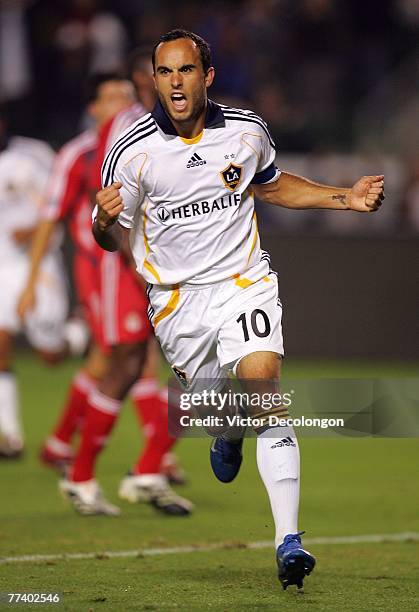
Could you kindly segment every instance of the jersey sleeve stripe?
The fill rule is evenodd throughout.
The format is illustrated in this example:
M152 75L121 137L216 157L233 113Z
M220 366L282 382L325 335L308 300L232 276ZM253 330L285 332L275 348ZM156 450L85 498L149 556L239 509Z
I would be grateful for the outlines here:
M107 139L106 152L110 149L123 132L140 119L141 119L147 114L144 108L139 104L135 104L134 106L122 111L116 116Z
M116 141L116 142L105 158L102 168L102 181L106 187L109 183L110 177L113 176L117 162L124 150L128 148L133 143L139 141L135 137L142 134L146 136L157 130L154 119L150 117L146 120L143 120L136 126L131 129L127 134L123 134L120 139ZM151 132L147 132L150 128L154 128Z
M135 125L131 129L129 133L123 133L120 137L114 144L110 151L106 155L103 166L103 170L105 170L106 165L110 166L113 162L114 157L120 147L124 147L128 140L137 134L146 129L153 124L154 120L150 117L142 119Z
M243 109L240 109L232 107L228 107L227 105L223 105L222 107L222 111L232 112L241 115L255 118L256 119L263 123L266 127L268 127L267 123L258 115L252 111Z
M275 148L275 144L266 126L263 121L256 116L252 116L244 114L242 115L238 113L224 109L222 109L225 117L228 120L241 121L253 123L258 124L263 129L267 136L272 147Z
M102 175L104 177L102 182L104 187L108 186L114 182L114 175L118 161L121 156L126 149L131 146L135 144L154 133L158 131L156 126L151 126L149 130L143 133L136 138L128 142L125 147L121 148L115 156L111 166L109 166L105 177L103 170Z

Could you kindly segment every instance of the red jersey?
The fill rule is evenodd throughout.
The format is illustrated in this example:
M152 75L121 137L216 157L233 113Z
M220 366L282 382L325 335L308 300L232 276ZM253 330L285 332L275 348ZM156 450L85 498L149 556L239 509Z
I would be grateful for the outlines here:
M97 136L93 130L87 130L71 140L62 147L56 157L46 191L45 206L43 213L43 217L48 220L57 221L68 218L70 234L77 250L89 253L95 252L96 247L91 230L91 218L92 204L89 189L89 177L91 173L91 168L96 158Z
M145 108L139 103L136 103L121 111L105 123L100 130L98 136L97 151L95 158L94 167L92 168L91 181L90 185L92 190L96 192L101 189L101 169L105 156L116 140L121 134L125 130L133 123L146 114Z
M101 344L106 347L119 344L142 342L146 340L151 333L151 326L147 316L147 309L148 303L145 293L134 272L124 258L119 252L107 252L98 246L96 251L100 261L98 274L100 290L101 338ZM97 148L89 182L91 191L96 192L101 189L101 169L106 153L123 131L139 118L146 114L145 109L139 104L135 104L116 115L103 125L98 134Z

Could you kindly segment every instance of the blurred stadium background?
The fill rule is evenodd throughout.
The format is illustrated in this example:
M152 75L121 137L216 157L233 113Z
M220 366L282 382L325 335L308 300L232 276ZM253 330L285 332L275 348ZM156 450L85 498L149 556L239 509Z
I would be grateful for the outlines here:
M278 167L331 184L348 184L360 174L385 172L387 200L379 215L366 216L286 210L261 205L258 210L265 247L271 251L275 268L281 272L282 296L287 305L285 324L288 355L310 356L419 357L417 316L419 263L417 240L419 229L419 57L418 51L419 7L417 0L388 0L364 2L346 0L228 0L210 2L147 0L0 0L0 99L6 103L12 132L44 139L57 148L83 128L84 85L89 74L122 68L130 50L138 46L150 47L160 34L180 24L201 34L212 44L217 77L210 96L219 101L257 111L267 121L278 148Z
M370 216L308 211L295 212L258 206L264 248L272 253L274 266L280 273L281 292L285 307L286 348L292 375L417 375L419 279L419 3L415 0L215 0L211 2L148 0L0 0L0 101L5 104L11 132L46 140L56 149L84 127L84 85L89 74L117 69L124 65L129 51L138 45L150 47L161 33L179 25L197 32L212 44L217 77L211 95L215 100L257 111L268 123L278 148L278 166L323 182L346 185L361 174L385 173L387 200L378 214ZM316 547L324 565L309 583L314 596L303 603L291 595L277 600L270 553L256 551L247 557L240 542L271 538L269 511L252 461L248 461L243 476L223 497L207 466L207 441L186 440L179 451L191 478L187 491L198 507L187 526L155 518L150 509L124 508L124 517L110 530L106 517L89 524L62 507L56 496L56 481L38 466L35 452L53 421L76 363L71 361L50 372L24 350L17 357L29 450L23 464L2 465L1 555L113 550L224 541L233 550L191 559L145 560L139 584L137 561L81 561L70 570L66 563L39 561L29 565L3 564L1 589L60 590L70 602L66 609L185 609L269 609L279 602L285 610L309 604L313 610L369 610L414 609L417 580L413 551L390 544L384 556L366 545L331 553L328 546ZM409 473L418 461L417 441L303 440L303 518L312 536L418 531L416 498ZM113 490L138 445L132 413L125 413L98 474L106 489ZM258 571L253 593L247 586ZM247 508L242 519L237 508ZM372 582L361 582L365 574Z

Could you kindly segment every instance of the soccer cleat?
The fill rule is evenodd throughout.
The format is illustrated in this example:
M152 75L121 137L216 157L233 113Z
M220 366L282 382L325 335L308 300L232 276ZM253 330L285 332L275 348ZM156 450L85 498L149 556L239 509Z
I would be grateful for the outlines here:
M168 452L163 456L160 468L161 474L165 476L171 485L183 485L187 483L187 478L185 472L180 465L176 456L172 453Z
M145 502L150 504L157 510L165 514L175 516L185 516L190 515L193 509L193 505L190 501L175 494L169 485L166 478L160 474L142 475L135 475L130 473L121 481L118 493L119 497L132 503Z
M289 534L285 536L282 544L278 547L276 556L278 567L278 577L285 591L289 585L296 585L300 589L303 585L303 581L306 575L309 575L314 568L316 563L315 557L302 548L300 536L306 532L303 531L296 534Z
M62 475L65 475L68 467L73 463L74 455L71 446L55 438L51 437L46 442L41 449L39 453L39 460L45 465L57 471Z
M120 513L120 509L106 500L101 489L96 481L92 480L85 482L73 482L67 479L61 479L59 482L59 489L63 497L70 502L73 507L79 514L86 515L97 515L118 516Z
M218 437L212 442L210 449L210 460L213 471L218 480L224 483L229 483L236 477L240 469L242 461L242 451L243 439L237 442L233 442L227 441L220 437Z

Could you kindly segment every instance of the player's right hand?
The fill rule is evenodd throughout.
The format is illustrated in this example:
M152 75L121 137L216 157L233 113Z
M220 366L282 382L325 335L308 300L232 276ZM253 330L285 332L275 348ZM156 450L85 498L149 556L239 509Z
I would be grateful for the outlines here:
M24 290L19 299L17 307L17 313L20 319L23 320L28 312L34 309L36 299L35 298L35 290L32 286L28 286Z
M108 227L116 222L119 215L122 211L124 207L123 201L119 191L123 185L119 182L117 182L99 191L96 196L96 200L98 208L98 212L96 221L100 229L104 230Z

